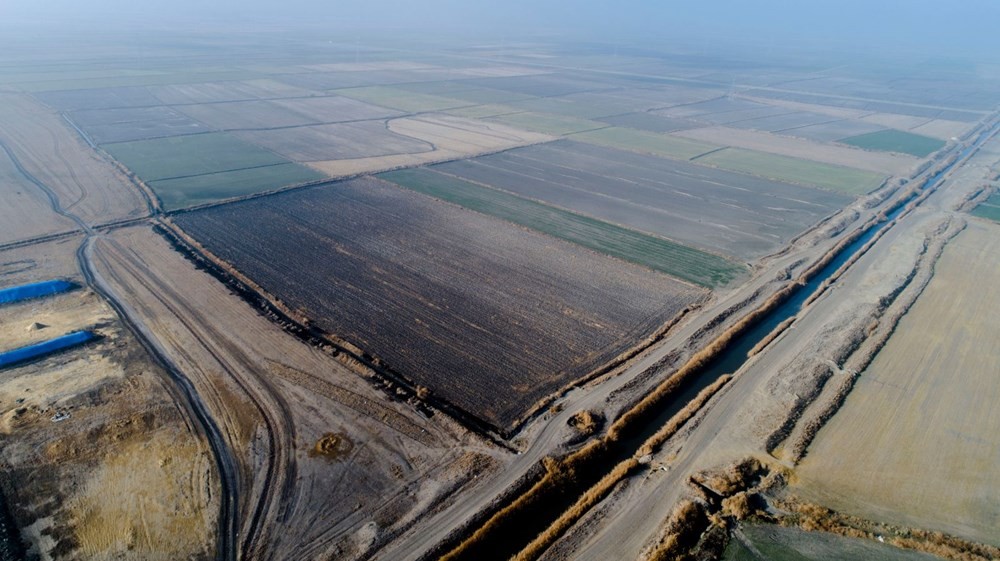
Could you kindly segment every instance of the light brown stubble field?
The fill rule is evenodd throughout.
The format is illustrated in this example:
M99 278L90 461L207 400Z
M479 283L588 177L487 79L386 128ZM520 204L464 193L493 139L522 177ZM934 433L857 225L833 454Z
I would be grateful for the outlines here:
M798 470L799 480L794 489L806 497L844 511L906 525L937 529L977 541L1000 544L1000 471L996 459L1000 448L996 436L1000 413L994 405L1000 398L996 367L1000 362L1000 317L1000 292L993 289L1000 281L1000 227L971 220L967 230L951 241L937 265L935 276L870 367L862 374L843 407L820 432Z

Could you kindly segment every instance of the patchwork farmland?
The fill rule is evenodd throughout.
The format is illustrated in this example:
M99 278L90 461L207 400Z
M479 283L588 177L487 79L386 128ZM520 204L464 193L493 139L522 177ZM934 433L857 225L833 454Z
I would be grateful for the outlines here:
M391 368L448 401L502 429L510 428L538 399L610 361L689 305L705 297L705 291L656 273L420 195L374 179L361 179L328 187L302 190L180 215L174 220L209 249L293 308L302 310L320 327L386 361Z
M156 191L165 207L171 209L257 192L263 188L271 189L323 179L326 175L294 163L278 155L240 140L227 133L204 134L109 144L103 147L117 159L125 164Z
M791 238L847 203L849 199L843 195L741 175L684 162L667 160L575 142L562 141L554 143L508 151L500 154L431 166L432 170L616 224L742 260L751 260L776 250Z
M71 559L594 559L710 558L678 546L729 548L729 557L891 555L899 539L958 543L929 529L989 542L993 507L989 399L990 306L967 310L995 268L997 181L1000 81L987 66L862 64L802 52L774 60L757 52L549 42L541 37L468 43L388 34L345 36L322 27L299 37L281 32L140 37L107 46L106 52L49 49L74 42L75 32L13 45L0 60L0 287L65 277L81 290L0 309L0 350L18 349L82 329L103 336L84 347L35 362L0 366L0 449L0 557L19 534L39 559ZM849 540L739 521L767 502L784 522L865 536ZM852 521L817 505L783 502L791 494L873 519ZM960 365L943 385L923 366L944 360ZM916 525L878 544L887 521ZM937 330L911 328L933 316Z

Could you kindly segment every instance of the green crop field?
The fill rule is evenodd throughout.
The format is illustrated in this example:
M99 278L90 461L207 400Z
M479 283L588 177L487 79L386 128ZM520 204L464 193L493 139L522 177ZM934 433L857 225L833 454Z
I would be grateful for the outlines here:
M325 175L308 167L292 163L284 163L275 165L150 182L149 186L157 193L165 210L173 210L276 189L293 185L324 179Z
M886 178L881 174L840 166L815 162L796 158L736 148L727 148L706 155L697 159L697 163L709 165L737 172L750 174L770 179L821 188L854 195L865 194L880 186Z
M384 173L379 177L408 189L551 235L555 237L707 287L716 287L726 284L746 272L743 266L718 256L661 238L652 236L497 190L485 187L423 168Z
M571 139L592 144L669 158L688 160L716 149L719 147L710 144L679 138L657 133L616 127L608 127L603 129L584 132L572 135Z
M984 203L979 204L971 213L973 215L988 219L1000 223L1000 196L994 195Z
M942 148L945 144L944 140L892 129L888 129L841 139L837 142L871 150L904 153L920 157L925 157Z
M373 86L369 87L350 88L334 90L333 93L380 106L407 112L439 111L475 104L471 102L433 95L408 91L390 87Z
M173 178L201 175L241 169L289 163L287 159L236 138L226 133L203 134L108 144L102 147L147 182Z
M489 119L508 125L527 130L541 133L561 136L585 131L607 127L607 124L574 117L550 114L526 112L503 114Z

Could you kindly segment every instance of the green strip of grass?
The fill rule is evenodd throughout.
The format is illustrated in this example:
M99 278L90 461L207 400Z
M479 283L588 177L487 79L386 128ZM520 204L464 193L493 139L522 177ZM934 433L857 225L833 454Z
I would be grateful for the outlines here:
M988 219L1000 223L1000 206L992 204L984 203L978 205L971 213L972 215Z
M257 168L237 170L182 178L150 182L149 186L157 193L165 210L173 210L256 193L323 179L327 176L310 168L295 163L288 163Z
M837 142L871 150L904 153L920 157L925 157L937 151L945 145L944 140L892 129L888 129L841 139Z
M603 129L584 132L570 136L574 140L602 146L620 149L674 159L688 160L717 149L718 146L657 133L617 127L608 127Z
M710 165L732 171L754 175L774 180L821 188L853 195L865 194L880 186L885 179L883 175L867 171L784 156L736 148L728 148L697 158L697 163Z
M521 225L552 236L710 288L724 285L745 273L745 267L721 257L661 238L642 233L490 188L485 187L424 168L383 173L379 177L408 189Z

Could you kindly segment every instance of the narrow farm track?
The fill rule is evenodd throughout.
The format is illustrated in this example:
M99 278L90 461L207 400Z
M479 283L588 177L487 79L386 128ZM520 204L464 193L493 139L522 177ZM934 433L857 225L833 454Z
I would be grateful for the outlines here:
M189 305L172 287L156 278L135 253L114 239L101 239L97 258L103 262L109 275L117 275L116 270L126 271L130 278L121 285L136 283L144 288L180 322L230 379L234 381L249 400L263 425L266 442L263 467L252 465L250 456L236 462L241 488L248 491L244 501L244 518L238 546L243 559L257 559L266 557L264 549L269 542L269 532L277 521L285 520L295 503L296 462L294 455L295 430L289 405L267 377L259 375L263 369L256 362L215 328L202 312ZM241 443L230 442L230 449L237 449ZM258 471L264 472L258 481Z
M23 176L45 194L51 206L52 211L75 222L86 235L76 252L78 267L87 285L113 309L124 325L146 351L153 362L167 373L172 383L166 385L179 409L189 416L208 442L220 477L220 511L217 523L218 541L216 559L220 561L236 561L237 513L237 501L235 471L235 461L214 420L191 383L161 351L154 339L141 329L127 312L126 307L113 294L95 273L93 265L92 242L101 235L77 215L63 208L55 192L25 169L13 152L1 142L0 146Z

